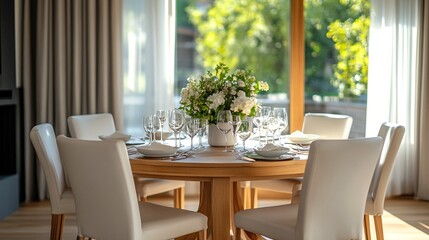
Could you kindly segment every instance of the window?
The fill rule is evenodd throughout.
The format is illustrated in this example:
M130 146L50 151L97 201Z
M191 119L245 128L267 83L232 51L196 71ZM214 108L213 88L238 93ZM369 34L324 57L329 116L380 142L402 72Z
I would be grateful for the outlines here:
M124 69L124 106L126 131L136 135L143 135L142 121L143 115L154 114L157 109L170 109L179 106L180 90L186 85L188 76L203 74L206 70L212 70L218 62L222 61L233 69L238 68L252 69L257 79L267 81L270 86L270 91L259 98L264 105L289 107L290 56L290 0L267 0L263 1L245 0L169 0L165 1L147 0L124 0L123 26ZM354 121L351 137L364 136L366 103L366 49L367 33L365 28L369 27L369 0L305 0L305 44L306 50L305 89L306 105L305 112L327 112L353 115ZM350 51L356 48L360 51ZM344 57L343 53L350 54Z

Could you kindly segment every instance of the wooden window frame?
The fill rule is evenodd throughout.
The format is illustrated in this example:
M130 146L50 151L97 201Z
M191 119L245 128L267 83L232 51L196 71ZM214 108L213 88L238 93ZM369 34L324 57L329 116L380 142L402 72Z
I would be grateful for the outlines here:
M304 18L304 0L291 0L291 23L290 27L291 31L290 42L290 82L290 132L302 129L302 124L304 116L305 100L304 90L305 82L305 41Z

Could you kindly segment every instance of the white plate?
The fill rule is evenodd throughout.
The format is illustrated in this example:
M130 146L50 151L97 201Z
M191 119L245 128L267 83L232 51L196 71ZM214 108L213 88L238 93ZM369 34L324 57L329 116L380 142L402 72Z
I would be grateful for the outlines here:
M141 145L145 143L145 141L141 139L137 138L132 138L128 140L124 143L127 145Z
M285 154L278 157L267 157L261 156L255 153L246 153L245 156L250 158L253 159L257 160L274 161L278 161L291 160L295 158L295 156L290 154Z
M319 137L319 135L311 134L295 135L291 134L293 135L285 135L286 139L293 143L302 144L309 144L313 141L318 139Z
M254 150L256 154L265 157L280 157L280 156L288 153L289 151L288 147L287 149L268 150L263 150L257 149L255 148Z

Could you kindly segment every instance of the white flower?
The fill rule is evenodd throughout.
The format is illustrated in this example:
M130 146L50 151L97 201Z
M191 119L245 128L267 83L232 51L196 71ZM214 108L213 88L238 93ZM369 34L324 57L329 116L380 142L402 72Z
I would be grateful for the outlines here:
M225 102L225 97L223 93L222 92L218 92L213 94L207 98L207 105L208 105L210 109L214 110L218 108L219 106L224 104Z
M237 94L238 99L239 98L246 97L246 93L244 91L240 90L239 90Z
M237 82L239 83L237 83L239 87L245 87L245 82L241 80L239 81Z
M269 86L266 82L260 81L259 84L261 90L264 91L268 91L269 90Z
M236 93L236 88L235 87L231 87L230 92L231 95L236 95L237 91Z
M256 105L257 101L256 98L251 98L247 97L243 96L245 97L238 97L234 99L231 105L231 110L235 112L240 112L246 115L249 115L251 112L252 108Z

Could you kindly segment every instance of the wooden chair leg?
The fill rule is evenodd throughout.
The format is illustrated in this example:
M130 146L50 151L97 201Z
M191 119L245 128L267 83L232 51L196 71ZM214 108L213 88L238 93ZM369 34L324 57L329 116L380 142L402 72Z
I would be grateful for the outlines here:
M147 202L147 197L144 197L140 195L138 196L139 200L139 201L143 202Z
M252 209L257 208L258 204L258 190L255 188L251 188L251 207Z
M364 227L365 239L367 240L371 240L371 233L370 228L369 215L365 214L364 215Z
M250 187L247 186L242 188L243 190L243 195L242 193L243 199L243 203L244 209L249 209L251 208L251 204Z
M300 183L295 183L294 185L293 183L292 190L292 197L290 203L299 203L299 199L301 194L301 190L302 184Z
M184 187L180 187L182 188L175 189L174 192L174 207L177 208L184 209L185 205L185 192Z
M241 240L241 229L237 227L235 229L235 240Z
M63 229L64 221L64 214L52 214L51 219L51 232L50 239L53 240L61 240L62 238Z
M199 234L198 239L201 240L207 240L207 229L200 231Z
M378 216L373 216L375 225L376 235L377 240L384 240L383 228L382 223L382 216L380 215Z

